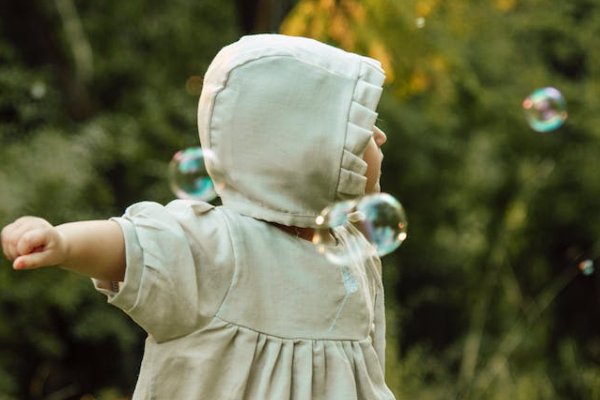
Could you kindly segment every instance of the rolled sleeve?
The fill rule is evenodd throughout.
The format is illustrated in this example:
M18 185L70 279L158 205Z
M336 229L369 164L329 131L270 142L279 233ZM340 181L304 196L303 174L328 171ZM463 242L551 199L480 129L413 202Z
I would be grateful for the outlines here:
M132 268L126 268L124 282L110 282L93 279L96 289L108 297L108 302L126 311L132 309L135 304L140 285L142 270L141 268L130 267ZM125 218L110 218L119 224L123 232L125 241L126 262L126 266L141 265L143 261L143 253L137 235L135 228L132 222Z
M125 239L126 261L125 280L116 287L95 280L94 284L99 291L107 295L109 303L123 310L158 341L164 341L190 333L198 324L198 281L196 265L189 239L175 217L162 205L150 202L136 203L127 209L123 217L113 218L121 227Z

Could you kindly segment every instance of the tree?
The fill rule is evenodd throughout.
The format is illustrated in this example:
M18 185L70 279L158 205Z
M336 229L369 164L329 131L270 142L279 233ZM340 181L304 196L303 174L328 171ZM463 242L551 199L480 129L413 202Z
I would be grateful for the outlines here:
M235 0L239 24L242 32L246 34L272 32L270 33L277 33L281 24L285 17L299 0Z

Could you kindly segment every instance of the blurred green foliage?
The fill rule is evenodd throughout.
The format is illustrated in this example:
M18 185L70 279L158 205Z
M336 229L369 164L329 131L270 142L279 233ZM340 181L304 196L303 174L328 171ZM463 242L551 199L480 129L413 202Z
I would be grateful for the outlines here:
M453 1L427 0L302 0L282 26L283 32L314 37L380 59L389 74L377 124L387 132L382 188L402 201L409 218L408 238L396 253L383 259L388 307L388 381L400 399L597 399L600 393L600 275L582 275L577 266L586 258L600 264L600 118L600 56L596 49L600 35L600 2L582 0L554 3L538 0ZM539 133L528 128L521 103L535 88L556 86L567 99L569 116L564 126L555 132Z
M179 148L197 144L196 114L198 82L216 51L239 36L233 6L225 2L176 0L169 2L135 0L119 3L58 1L40 2L3 2L0 9L0 226L24 214L43 216L55 224L82 219L101 219L120 214L133 202L150 199L165 203L173 198L164 179L170 158ZM124 397L132 392L139 368L145 334L119 310L106 305L106 299L94 291L88 279L51 269L24 274L15 274L3 257L0 261L0 399L77 399L87 393L106 400Z
M586 258L600 263L600 83L600 54L596 50L600 36L600 3L590 0L551 2L539 0L401 0L302 0L282 24L283 33L308 35L382 60L389 77L380 108L379 125L388 133L382 187L402 202L409 216L409 239L384 261L388 323L387 380L399 398L427 400L456 399L588 399L600 399L600 274L582 275L577 265ZM147 199L165 203L173 199L164 178L173 152L196 143L196 103L202 75L215 52L241 34L233 3L210 0L99 2L21 0L0 5L0 226L24 214L42 215L54 223L119 215L131 203ZM139 366L144 335L122 312L107 305L87 279L50 269L29 273L14 273L4 258L0 262L0 400L33 399L125 398L132 391ZM520 103L534 88L555 85L567 99L569 118L560 130L544 133L532 132L525 121Z

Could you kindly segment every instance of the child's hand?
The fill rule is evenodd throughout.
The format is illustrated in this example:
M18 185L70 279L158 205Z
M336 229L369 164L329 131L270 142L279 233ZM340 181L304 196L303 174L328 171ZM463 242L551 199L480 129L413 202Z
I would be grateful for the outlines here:
M45 220L37 217L22 217L2 229L1 236L2 249L6 257L13 262L13 269L32 269L41 267L61 264L65 261L67 250L66 242L64 238L55 227Z

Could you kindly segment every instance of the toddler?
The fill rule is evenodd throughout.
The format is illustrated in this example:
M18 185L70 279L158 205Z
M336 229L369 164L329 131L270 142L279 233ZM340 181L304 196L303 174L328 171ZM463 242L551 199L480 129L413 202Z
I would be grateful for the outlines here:
M96 288L107 296L109 303L122 309L148 333L142 364L133 399L292 400L394 400L384 380L385 324L380 260L375 256L354 258L345 265L331 264L311 242L316 217L327 205L378 191L384 133L374 126L385 74L377 61L306 38L264 34L246 36L221 50L208 68L198 106L198 126L207 168L224 205L218 207L201 201L177 200L163 206L149 201L131 205L122 217L101 221L74 222L54 227L39 217L22 217L2 230L2 249L17 271L53 265L91 277ZM346 234L354 240L365 240L355 231ZM347 237L336 246L347 245Z

